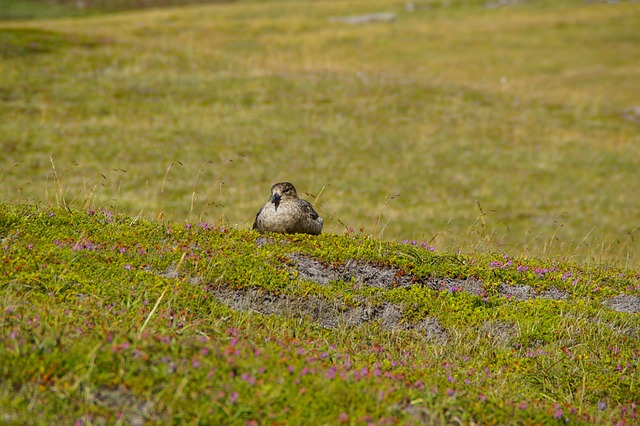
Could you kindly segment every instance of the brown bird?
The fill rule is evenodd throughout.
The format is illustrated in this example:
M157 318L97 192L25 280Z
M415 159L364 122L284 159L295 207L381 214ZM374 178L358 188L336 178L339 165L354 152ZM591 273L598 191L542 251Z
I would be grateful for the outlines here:
M309 202L299 199L295 188L290 182L281 182L273 185L271 189L271 196L269 200L258 212L252 228L261 233L269 232L286 233L303 233L317 235L321 233L323 226L323 220L313 208Z

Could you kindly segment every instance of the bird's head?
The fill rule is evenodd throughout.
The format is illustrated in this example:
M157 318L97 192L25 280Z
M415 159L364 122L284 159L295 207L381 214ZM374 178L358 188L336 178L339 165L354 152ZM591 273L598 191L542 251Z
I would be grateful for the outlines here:
M282 199L292 198L296 199L298 198L297 193L295 187L291 183L287 182L281 182L273 185L271 189L271 196L270 200L275 206L277 211L279 204Z

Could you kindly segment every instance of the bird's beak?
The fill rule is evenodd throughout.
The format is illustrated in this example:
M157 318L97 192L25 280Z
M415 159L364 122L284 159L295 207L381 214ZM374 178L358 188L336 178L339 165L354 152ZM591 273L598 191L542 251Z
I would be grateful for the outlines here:
M275 204L275 209L277 210L278 207L281 199L281 195L276 193L272 195L270 199L271 203Z

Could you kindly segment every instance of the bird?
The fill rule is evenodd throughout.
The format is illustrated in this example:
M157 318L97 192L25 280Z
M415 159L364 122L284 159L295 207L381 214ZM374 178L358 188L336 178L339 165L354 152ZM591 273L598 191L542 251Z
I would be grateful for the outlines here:
M310 203L305 200L299 199L295 187L289 182L281 182L272 185L270 199L265 204L257 213L256 218L253 224L253 229L260 233L271 232L292 234L299 233L318 235L322 232L323 224L323 220L314 209Z

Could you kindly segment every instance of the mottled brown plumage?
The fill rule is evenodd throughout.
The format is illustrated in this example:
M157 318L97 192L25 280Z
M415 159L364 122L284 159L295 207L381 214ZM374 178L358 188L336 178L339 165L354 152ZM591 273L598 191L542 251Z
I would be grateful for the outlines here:
M295 188L290 182L281 182L272 186L270 199L257 213L253 226L254 229L261 233L267 232L288 233L303 233L317 235L321 233L323 225L323 220L313 208L309 202L299 199Z

